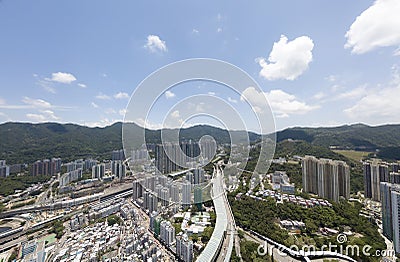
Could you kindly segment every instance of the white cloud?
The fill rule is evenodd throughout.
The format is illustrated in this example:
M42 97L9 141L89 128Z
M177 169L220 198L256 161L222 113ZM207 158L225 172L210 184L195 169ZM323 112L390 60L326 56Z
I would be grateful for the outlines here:
M115 100L116 99L129 99L129 94L128 94L124 92L120 92L114 95Z
M49 120L49 119L54 120L59 120L59 116L58 118L53 111L49 110L41 110L40 112L45 115L46 119Z
M393 72L393 76L392 81L385 86L379 85L377 87L366 89L362 94L362 98L358 101L353 106L346 109L344 111L349 117L358 121L365 121L374 124L379 124L391 122L399 122L400 103L397 102L397 98L400 97L400 73L396 65L392 68Z
M102 119L96 122L85 122L85 125L89 127L104 127L109 126L115 123L117 120L105 118L102 118Z
M376 0L372 6L371 6L359 15L350 27L345 36L347 40L345 48L352 48L352 53L359 54L365 53L380 47L396 46L400 46L400 21L399 17L400 11L400 1L396 0Z
M111 98L111 97L107 95L100 92L95 98L97 99L104 100L110 100Z
M217 33L220 33L224 30L220 27L217 28Z
M158 51L161 52L167 52L167 49L166 42L160 39L160 37L156 35L151 35L147 36L147 42L144 47L148 50L153 53Z
M194 28L192 30L192 34L198 35L200 33L198 29Z
M137 118L135 122L136 124L142 127L145 127L149 129L153 129L153 130L165 128L167 126L163 126L162 124L157 123L153 123L147 119L145 120L142 118Z
M247 87L243 92L241 96L241 101L248 100L256 112L263 113L266 106L264 96L266 97L273 112L277 117L281 118L296 114L304 114L319 107L317 106L312 106L298 100L295 96L278 89L276 90L272 90L269 92L259 92L253 87Z
M56 73L52 73L52 78L50 79L47 78L45 79L51 81L65 84L69 84L77 80L75 76L69 73L58 72Z
M53 84L50 79L38 79L37 84L41 86L44 90L50 93L55 94L56 92L55 87L54 89Z
M82 88L86 88L87 86L87 85L80 83L78 83L78 86Z
M215 96L217 94L214 92L208 92L208 96L209 95Z
M96 103L92 102L91 105L93 108L99 108L99 107Z
M175 119L180 117L180 113L179 110L176 110L172 112L171 115L172 118L176 118Z
M22 101L23 102L28 105L34 108L50 108L53 106L50 103L44 100L40 99L33 99L28 97L24 97Z
M320 92L316 93L313 97L314 99L319 100L326 97L327 95L323 92Z
M46 121L46 117L44 115L40 114L36 114L28 113L30 114L26 114L26 116L27 118L36 122L42 122Z
M126 116L125 115L128 111L126 109L123 109L119 110L119 114L122 116Z
M344 92L337 95L334 99L352 99L359 98L365 95L366 93L366 86L361 86L359 87L358 87L349 91Z
M2 98L0 96L0 105L2 105L6 104L6 101Z
M335 82L337 80L337 76L333 75L328 75L330 76L326 77L326 81L327 80L331 82Z
M310 62L312 61L312 52L314 45L312 39L307 36L301 36L289 42L286 36L282 35L279 41L274 43L272 50L267 60L264 58L258 58L257 61L262 68L259 74L267 80L275 80L279 79L294 80L306 71Z
M172 92L168 90L165 92L165 96L167 99L174 98L176 95Z
M31 120L37 122L44 122L48 121L59 120L60 118L56 116L54 112L50 110L40 110L40 114L32 113L30 113L26 114L26 117Z
M107 108L104 112L107 114L116 114L117 112L112 108Z
M232 103L237 103L238 101L237 100L230 97L228 97L228 101Z

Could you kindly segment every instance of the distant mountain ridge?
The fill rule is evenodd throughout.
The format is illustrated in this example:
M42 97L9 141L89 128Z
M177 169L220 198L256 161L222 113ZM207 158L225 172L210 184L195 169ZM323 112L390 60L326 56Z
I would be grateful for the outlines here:
M109 158L111 151L122 148L122 123L117 123L103 128L97 127L92 128L74 124L42 123L38 124L9 122L0 125L0 159L6 159L8 163L31 163L39 159L54 157L61 157L67 160L96 156ZM386 151L388 158L400 157L400 125L388 125L373 127L360 124L335 127L309 128L298 127L285 129L276 133L278 143L288 139L305 141L313 145L327 148L334 146L342 148L373 151L379 149L383 155ZM180 139L198 141L204 135L211 135L220 143L230 143L230 134L245 142L247 135L246 131L230 131L207 125L199 125L180 130ZM146 139L150 142L159 143L161 130L146 130ZM259 140L261 136L249 131L249 138L251 142ZM142 132L143 128L131 123L133 132ZM166 129L166 133L175 131Z
M18 123L10 122L8 123L0 124L0 159L6 159L8 163L31 163L39 159L54 157L61 157L67 160L83 158L91 156L98 157L110 158L112 150L122 149L122 123L120 122L114 124L103 128L97 127L93 128L74 124L46 123L33 124L31 123ZM228 131L216 127L204 125L200 125L192 127L180 129L180 139L198 141L203 135L212 135L219 144L230 143L230 133L242 142L247 139L247 131ZM146 141L153 143L161 143L161 130L146 130ZM139 137L139 133L143 132L143 128L133 123L129 123L131 132L135 134ZM248 132L251 143L261 138L260 135L250 132ZM162 131L165 132L167 137L177 129L166 129Z
M391 147L400 147L400 125L369 126L364 124L356 124L352 125L346 125L335 127L303 128L298 127L286 129L277 133L277 140L280 141L290 138L292 139L303 140L315 145L327 147L333 146L337 146L342 148L351 149L367 150L371 151L382 148Z

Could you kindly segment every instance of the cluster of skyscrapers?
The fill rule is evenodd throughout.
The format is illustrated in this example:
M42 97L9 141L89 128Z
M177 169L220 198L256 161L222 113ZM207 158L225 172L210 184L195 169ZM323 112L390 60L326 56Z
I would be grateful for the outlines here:
M61 158L52 158L51 160L47 159L43 160L39 160L32 164L31 174L34 176L40 175L51 176L55 175L61 171L61 168L62 162Z
M163 174L167 174L181 169L188 166L188 164L206 160L211 160L216 152L216 146L214 141L210 139L204 139L200 142L202 143L194 142L191 140L178 143L171 143L157 144L154 149L155 155L155 164L156 168L159 172Z
M185 208L189 207L192 203L202 203L203 197L202 183L206 180L205 171L201 168L197 168L192 171L194 172L188 171L184 176L183 180L179 182L162 175L152 176L154 175L149 175L136 179L133 183L133 200L150 212L159 211L163 207L167 207L172 205L178 208L182 207Z
M114 177L119 179L123 179L125 177L126 173L126 167L122 160L115 160L110 162L100 163L92 166L92 179L96 179L103 180L110 178L110 179Z
M337 202L338 202L341 196L347 199L350 197L350 170L348 165L343 161L339 161L328 159L318 159L313 156L305 156L302 163L302 170L303 190L308 193L312 193L324 198Z
M377 159L372 159L374 160L368 161L363 163L364 185L364 195L366 198L370 198L375 201L381 201L380 192L380 182L387 182L396 183L400 182L400 177L398 173L399 169L399 163L391 163L391 164L383 162Z
M374 158L373 160L364 162L363 164L364 182L364 195L366 198L370 198L375 201L380 201L382 206L382 223L383 233L387 238L393 242L396 253L400 253L400 172L399 174L400 167L400 163L386 163Z

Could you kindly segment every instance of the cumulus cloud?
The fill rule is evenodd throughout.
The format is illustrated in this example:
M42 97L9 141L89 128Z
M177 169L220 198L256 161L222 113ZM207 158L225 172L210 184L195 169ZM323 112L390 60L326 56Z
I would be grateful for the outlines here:
M95 98L101 100L110 100L111 98L111 97L107 95L100 92Z
M359 54L365 53L380 47L396 46L400 46L400 21L399 17L400 11L400 1L396 0L378 0L374 2L375 3L359 15L350 27L345 36L347 40L345 47L351 49L352 53Z
M65 84L69 84L77 80L75 76L69 73L59 72L55 73L52 73L52 77L50 79L46 78L46 80L50 80L51 81Z
M288 117L291 115L305 114L319 107L315 106L308 105L304 102L299 101L294 95L290 94L278 89L267 92L261 92L257 91L254 87L247 87L243 92L241 96L241 101L247 100L253 106L254 110L260 113L263 113L265 108L265 101L264 97L266 97L273 112L278 118Z
M168 90L165 92L165 96L167 99L174 98L176 95L172 92Z
M82 88L86 88L87 86L85 84L79 83L78 82L78 86Z
M116 99L129 99L129 94L128 94L124 92L120 92L114 95L115 100Z
M147 38L147 42L144 47L150 52L154 53L155 52L167 52L167 49L166 42L160 39L160 37L156 35L148 35Z
M309 64L312 60L312 52L314 44L311 38L307 36L301 36L289 42L286 36L282 35L279 41L274 43L272 50L267 60L264 58L258 58L257 61L262 68L259 74L267 80L277 80L279 79L294 80L302 74L308 69Z
M93 108L99 108L99 107L96 103L92 102L91 105Z

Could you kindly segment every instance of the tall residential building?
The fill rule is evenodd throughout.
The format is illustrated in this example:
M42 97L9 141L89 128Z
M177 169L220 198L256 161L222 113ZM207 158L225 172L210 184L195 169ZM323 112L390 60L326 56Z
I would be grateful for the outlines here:
M387 165L381 163L377 160L373 160L372 162L363 162L364 184L364 195L366 198L370 198L375 201L381 201L380 192L380 182L389 182L389 169Z
M194 191L194 202L197 207L198 210L201 211L202 211L203 196L203 192L201 187L199 186L195 186Z
M204 183L205 179L205 173L203 168L199 167L193 170L193 183L195 184L199 184Z
M6 161L4 160L0 160L0 177L5 177L9 176L10 172L10 167L6 165Z
M142 180L137 180L133 181L133 191L132 200L134 201L143 196L143 188L142 183L144 183L144 182L143 178Z
M350 170L348 166L345 162L341 161L337 161L338 175L339 195L339 196L343 196L344 198L349 199L350 197Z
M123 162L124 161L118 160L114 161L113 160L111 166L112 174L113 175L115 175L115 177L121 180L121 179L125 178L126 174L126 167Z
M397 185L386 182L381 182L380 184L381 200L382 208L381 206L382 214L382 221L383 233L389 240L393 240L393 228L392 207L392 191L400 191L400 185Z
M312 156L306 156L303 160L302 166L303 174L302 178L303 180L303 188L305 192L316 194L322 197L337 202L341 196L348 199L350 195L350 170L348 165L342 161L336 161L329 159L318 159Z
M119 161L117 160L124 161L125 159L125 157L124 150L122 149L118 150L114 150L112 153L112 161Z
M180 191L178 185L174 183L173 182L170 186L170 193L171 201L177 204L181 203L180 202Z
M182 184L182 204L185 208L186 207L190 206L191 202L191 183L189 181L185 180Z
M168 221L165 220L160 223L160 238L167 246L171 246L175 241L176 236L175 235L175 229L169 221Z
M158 211L158 201L157 196L147 191L143 193L144 200L143 205L144 209L148 209L150 213L154 211Z
M31 173L34 176L40 175L53 176L60 172L61 170L61 158L52 158L51 160L47 159L42 160L39 160L32 164L32 168Z
M163 187L161 190L160 195L160 199L162 207L163 206L168 206L169 204L170 193L168 188L167 187Z
M302 167L302 172L303 188L305 192L316 194L318 193L318 186L317 181L318 181L317 177L318 169L318 159L313 156L305 156L303 160Z
M188 161L190 161L196 157L200 154L200 148L198 144L194 142L190 141L188 142L181 142L180 144L170 143L159 144L155 146L155 165L158 171L163 174L167 174L176 171L185 167Z
M176 253L180 258L182 260L185 262L192 262L193 260L193 243L188 237L185 233L184 235L176 237Z
M105 173L106 167L104 163L102 163L100 164L94 165L92 168L92 179L97 179L95 178L102 180L105 175Z
M391 192L392 209L392 213L393 233L393 246L396 253L400 253L400 192L394 191Z
M400 184L400 173L396 172L391 172L389 176L389 182L395 184Z
M364 162L363 165L364 183L364 194L365 198L372 198L372 188L371 171L371 163L367 162Z

